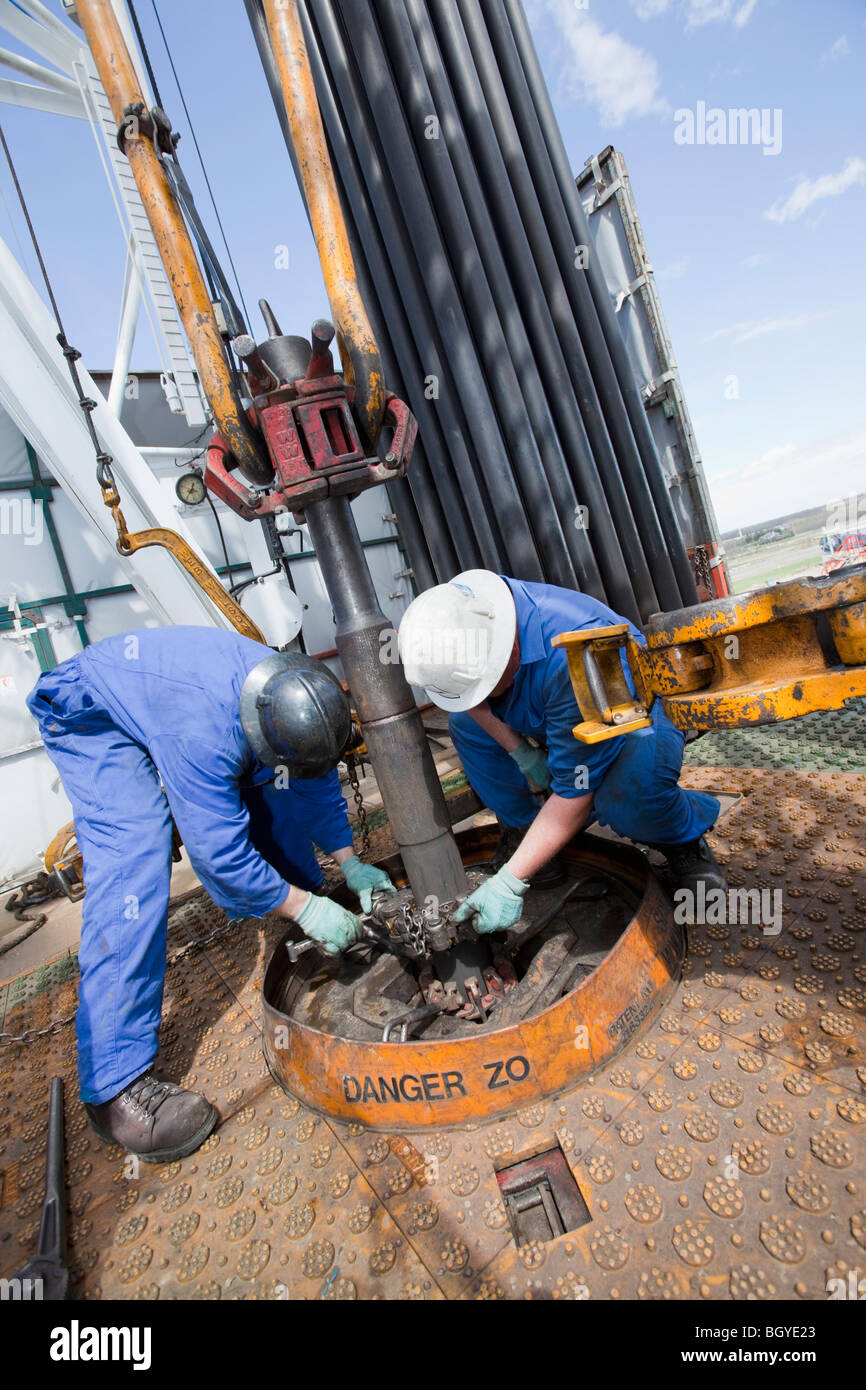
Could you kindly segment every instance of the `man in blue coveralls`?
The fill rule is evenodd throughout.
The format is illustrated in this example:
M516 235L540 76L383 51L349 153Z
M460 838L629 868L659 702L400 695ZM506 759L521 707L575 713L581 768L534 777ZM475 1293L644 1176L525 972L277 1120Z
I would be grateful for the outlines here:
M330 953L344 949L359 935L356 916L317 892L324 880L311 841L333 857L367 912L374 889L393 889L385 873L357 860L336 766L351 731L349 707L338 681L321 663L293 653L277 653L235 632L176 626L138 631L105 639L41 676L27 701L71 802L86 888L83 910L77 1026L80 1093L96 1132L149 1162L170 1161L191 1152L203 1142L220 1117L205 1097L154 1077L149 1070L157 1051L165 968L173 816L196 874L215 903L234 919L276 913L295 922Z
M472 787L505 827L502 843L506 862L458 908L458 920L474 915L479 932L507 929L522 915L522 900L531 883L569 841L593 819L628 838L662 850L679 885L724 886L724 876L703 836L719 816L719 802L709 794L679 788L684 736L670 723L657 699L651 709L652 727L590 745L577 744L571 730L581 719L569 674L565 649L551 647L551 638L566 631L623 623L624 619L595 599L582 593L473 570L419 595L405 612L397 638L408 681L425 689L429 699L450 714L450 733ZM541 808L532 787L551 793ZM642 643L643 636L629 624L631 634Z

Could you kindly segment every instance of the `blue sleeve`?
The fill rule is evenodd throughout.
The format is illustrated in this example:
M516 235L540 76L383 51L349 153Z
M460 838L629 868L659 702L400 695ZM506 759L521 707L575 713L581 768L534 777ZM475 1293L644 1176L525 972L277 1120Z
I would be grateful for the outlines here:
M353 845L353 835L337 769L324 776L308 779L292 779L291 786L296 808L295 815L303 822L311 840L326 854L331 854L335 851Z
M291 887L251 844L249 837L249 814L240 797L237 760L224 748L215 747L195 738L165 735L151 741L150 750L163 781L170 807L191 862L201 882L215 903L233 917L265 915L283 903Z
M566 655L564 651L548 664L544 693L545 731L548 750L548 766L551 776L551 792L564 798L573 799L596 791L610 766L621 751L621 740L616 738L601 741L594 744L584 744L575 739L572 730L582 720L569 675Z

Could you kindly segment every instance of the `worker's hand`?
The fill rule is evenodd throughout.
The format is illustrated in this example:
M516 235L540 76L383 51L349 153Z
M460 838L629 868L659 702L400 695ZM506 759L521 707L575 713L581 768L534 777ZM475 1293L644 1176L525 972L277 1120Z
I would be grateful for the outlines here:
M470 917L473 913L477 914L476 931L482 933L508 929L520 918L523 908L523 898L529 887L528 882L514 876L504 865L496 874L487 880L462 903L455 913L454 920L460 922Z
M359 898L364 913L369 914L371 910L373 892L380 891L393 894L396 890L387 874L373 865L365 864L354 854L339 865L349 887Z
M350 912L328 898L312 894L295 919L306 935L319 943L328 954L338 954L358 939L360 932L358 919Z
M544 750L532 746L524 738L520 743L510 754L527 781L539 790L545 790L549 788L551 779Z

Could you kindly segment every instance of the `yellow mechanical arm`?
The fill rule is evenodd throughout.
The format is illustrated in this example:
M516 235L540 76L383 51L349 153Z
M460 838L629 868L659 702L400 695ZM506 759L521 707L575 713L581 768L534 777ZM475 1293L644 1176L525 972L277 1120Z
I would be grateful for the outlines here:
M584 720L572 730L579 741L590 743L646 726L649 707L659 697L670 720L681 730L709 730L766 724L821 710L838 708L850 697L866 694L866 566L858 566L827 576L796 581L650 618L645 630L645 648L629 637L627 624L560 634L552 644L566 648L573 689ZM621 664L621 650L625 651L638 699L629 692Z

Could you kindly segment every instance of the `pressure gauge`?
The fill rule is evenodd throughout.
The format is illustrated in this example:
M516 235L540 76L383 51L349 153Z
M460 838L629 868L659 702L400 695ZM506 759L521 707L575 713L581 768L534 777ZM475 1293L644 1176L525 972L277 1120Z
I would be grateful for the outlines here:
M186 505L191 506L198 505L206 499L206 486L200 473L191 471L178 478L175 485L176 494L180 501Z

